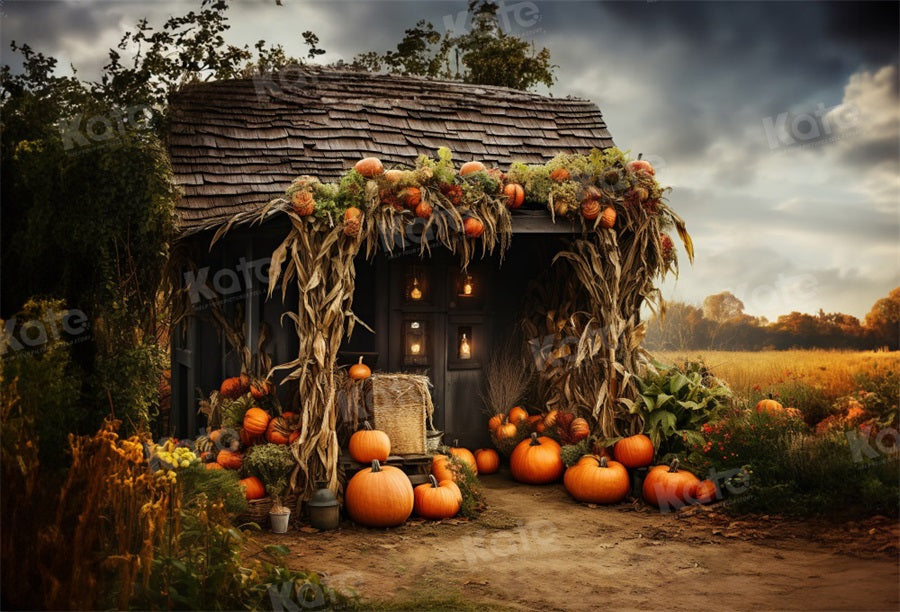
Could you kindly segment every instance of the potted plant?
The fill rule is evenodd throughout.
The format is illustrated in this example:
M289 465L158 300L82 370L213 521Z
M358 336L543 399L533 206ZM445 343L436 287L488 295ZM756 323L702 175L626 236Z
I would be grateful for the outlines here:
M294 466L294 460L289 446L269 443L254 446L246 457L245 462L248 472L257 477L262 481L268 494L273 499L273 505L269 513L273 533L286 533L291 511L282 504L282 498L288 487L289 476Z

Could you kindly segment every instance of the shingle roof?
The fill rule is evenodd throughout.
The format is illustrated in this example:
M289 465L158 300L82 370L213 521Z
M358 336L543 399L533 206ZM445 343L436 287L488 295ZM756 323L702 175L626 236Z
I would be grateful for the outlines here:
M420 153L433 154L439 146L448 146L460 162L475 159L506 169L513 160L541 164L560 152L575 153L614 145L598 107L587 100L548 97L499 87L471 85L448 81L323 69L307 69L240 80L220 81L187 86L171 100L171 125L168 146L177 182L184 194L177 208L181 232L190 233L222 222L237 213L252 210L279 194L297 175L308 174L333 181L362 157L376 154L386 165L411 164Z

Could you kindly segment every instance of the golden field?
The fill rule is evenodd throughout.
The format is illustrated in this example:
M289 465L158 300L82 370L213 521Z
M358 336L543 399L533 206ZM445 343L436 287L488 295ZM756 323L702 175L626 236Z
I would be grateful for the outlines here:
M716 376L725 381L734 392L744 397L749 397L785 383L803 384L821 389L827 397L835 398L849 394L856 390L854 374L896 371L900 368L900 352L844 351L808 350L751 352L702 350L698 351L661 351L652 353L655 360L665 364L679 364L687 360L693 361L702 360Z

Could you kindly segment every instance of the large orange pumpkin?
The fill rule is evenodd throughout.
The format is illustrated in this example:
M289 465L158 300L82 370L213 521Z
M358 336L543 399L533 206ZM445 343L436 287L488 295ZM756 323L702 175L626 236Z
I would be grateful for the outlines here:
M431 473L436 477L438 481L449 480L455 480L455 477L449 465L449 460L447 456L442 454L437 454L433 456L431 469Z
M263 483L259 478L254 476L239 480L240 485L244 488L245 496L247 500L253 500L260 499L266 496L266 492Z
M477 472L480 474L492 474L497 472L499 468L499 455L494 449L477 449L474 454L477 467Z
M461 491L454 481L448 479L439 482L434 475L429 475L429 482L418 486L414 490L414 510L416 514L424 518L438 520L453 517L459 512L462 500Z
M265 411L257 407L252 407L245 413L243 421L243 428L249 435L254 436L262 435L266 432L270 419L270 415Z
M477 476L478 470L477 463L475 457L472 452L465 448L458 445L458 440L454 440L454 446L449 449L450 454L458 458L469 465Z
M515 480L528 484L547 484L557 480L562 476L564 467L560 454L560 445L549 437L540 437L534 432L529 439L524 440L517 445L512 454L510 460L511 473Z
M508 422L518 425L522 420L527 420L528 416L527 411L520 406L517 406L512 408L509 412L508 417Z
M644 481L641 494L646 502L664 509L680 507L694 501L697 486L700 482L698 478L688 471L679 469L679 462L677 458L669 465L659 465L651 468Z
M614 447L614 453L616 460L623 464L626 468L635 468L647 466L651 464L654 456L654 449L651 441L649 437L643 434L639 434L626 437L618 441Z
M625 466L616 461L610 461L605 457L598 458L593 456L587 456L566 470L564 477L564 485L566 489L576 500L589 503L604 504L618 503L626 497L630 488L630 480Z
M476 161L471 161L463 164L460 169L459 174L460 176L464 176L476 172L480 171L484 171L487 169L483 163Z
M371 374L371 369L363 363L363 356L360 356L358 362L350 367L348 373L349 377L354 380L360 380L368 378Z
M374 460L371 467L363 469L354 475L347 484L345 492L345 507L351 519L359 524L372 527L388 527L400 525L411 515L414 505L414 492L408 477L402 470L391 466L382 467L378 461Z
M364 424L364 428L357 431L351 436L349 443L349 452L351 456L356 462L369 464L374 460L385 462L390 454L391 444L389 437L384 431L372 429L367 420Z
M242 462L243 458L241 454L233 452L232 451L223 449L218 452L216 460L221 466L227 469L238 470L242 467Z
M507 198L507 206L512 209L520 208L524 201L524 191L522 185L511 183L505 186L504 193Z
M367 178L372 178L379 175L384 171L382 162L377 157L366 157L357 162L355 166L355 169L358 173Z

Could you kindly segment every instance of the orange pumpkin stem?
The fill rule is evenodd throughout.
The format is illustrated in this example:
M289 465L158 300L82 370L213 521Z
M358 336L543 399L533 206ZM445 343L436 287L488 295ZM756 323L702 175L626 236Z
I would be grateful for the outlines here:
M429 480L432 486L432 488L437 488L438 486L438 482L436 478L433 474L429 474Z
M678 472L679 465L679 461L676 457L671 463L668 472L670 473L674 473Z
M380 462L376 459L375 458L372 462L371 472L379 472L381 471L381 467Z
M531 439L530 446L536 446L540 445L540 442L538 441L538 437L536 432L535 432L531 434Z
M602 456L598 461L598 463L599 467L606 468L608 467L608 460L606 456Z

